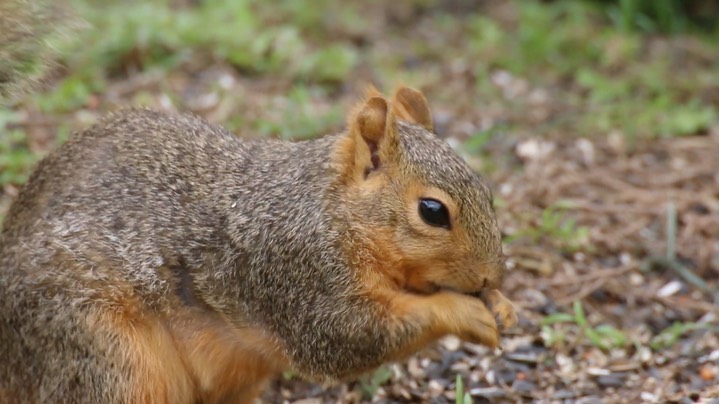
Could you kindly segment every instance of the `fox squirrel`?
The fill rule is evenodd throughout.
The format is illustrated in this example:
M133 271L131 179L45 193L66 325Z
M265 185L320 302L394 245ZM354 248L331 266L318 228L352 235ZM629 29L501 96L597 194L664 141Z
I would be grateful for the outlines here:
M266 381L282 370L289 369L318 382L348 380L389 361L399 361L444 336L454 334L467 341L498 347L500 324L508 328L517 321L512 304L499 292L505 269L499 231L488 186L434 131L427 99L416 90L401 86L389 99L372 88L348 118L346 131L306 141L242 140L222 128L194 116L162 113L144 109L125 109L76 134L40 162L10 208L0 238L0 402L147 403L250 402L260 394Z

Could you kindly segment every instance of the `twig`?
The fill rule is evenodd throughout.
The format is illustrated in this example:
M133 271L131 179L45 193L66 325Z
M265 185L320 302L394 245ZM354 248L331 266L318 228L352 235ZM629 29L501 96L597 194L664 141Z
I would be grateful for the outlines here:
M622 275L634 269L638 269L636 265L627 265L611 270L599 271L592 273L571 278L559 279L554 279L544 282L542 282L544 286L564 286L585 283L600 279L614 278Z
M650 264L659 265L671 268L686 281L712 297L716 303L719 303L719 293L712 288L700 277L692 272L689 268L682 264L677 260L671 260L659 257L652 257L646 261Z
M701 311L699 312L707 313L719 310L719 306L716 302L714 304L699 300L681 299L674 297L645 296L644 296L645 297L658 302L670 308L675 308L678 306L683 306L688 308L692 310Z
M666 226L667 230L667 246L666 257L668 261L676 261L676 236L677 222L676 207L674 203L670 201L667 206L667 222Z
M560 305L567 304L574 301L579 301L592 293L602 287L609 277L596 279L593 283L583 286L579 292L555 299L556 303Z
M612 203L602 204L593 203L586 200L567 199L563 199L562 202L567 207L571 209L577 209L588 210L603 213L636 213L641 214L654 213L658 213L658 210L645 207L638 207L627 204L616 204Z

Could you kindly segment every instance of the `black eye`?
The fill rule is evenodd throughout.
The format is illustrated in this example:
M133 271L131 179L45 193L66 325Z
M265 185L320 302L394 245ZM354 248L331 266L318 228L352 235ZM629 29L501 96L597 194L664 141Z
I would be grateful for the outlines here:
M420 199L419 204L419 213L423 220L429 225L439 227L450 228L450 219L448 210L445 205L438 201L433 199Z

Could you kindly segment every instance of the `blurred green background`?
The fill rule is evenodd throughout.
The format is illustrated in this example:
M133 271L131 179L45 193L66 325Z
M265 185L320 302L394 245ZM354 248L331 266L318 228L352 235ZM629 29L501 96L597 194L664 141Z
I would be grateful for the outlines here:
M50 40L58 57L50 85L26 103L42 112L56 117L86 108L113 83L151 81L155 88L118 96L133 105L158 103L151 93L161 91L177 109L193 109L168 82L173 71L186 70L192 73L217 64L233 69L246 79L259 78L275 82L289 96L285 103L249 116L226 113L219 118L232 129L289 137L309 137L335 128L342 124L342 110L331 105L320 108L308 107L314 98L330 99L350 83L363 80L391 86L396 78L431 91L434 102L479 104L455 107L501 110L500 117L484 125L486 130L553 132L584 136L603 135L615 129L630 137L680 136L700 132L716 119L719 100L718 4L713 0L529 1L408 0L398 1L312 1L194 0L112 1L72 0L78 15L90 24ZM4 134L0 146L0 185L21 181L31 158L22 147L23 133ZM0 111L0 123L10 123L18 119L12 110ZM449 88L458 75L462 93L458 100ZM64 119L58 125L63 140L73 123ZM543 91L522 95L522 88L539 86ZM253 94L227 94L220 91L221 97L246 97ZM118 100L101 98L99 109ZM477 132L479 144L487 134Z
M43 71L46 85L21 106L0 111L0 123L16 129L23 106L53 119L60 142L71 132L93 120L87 113L82 119L66 119L67 115L84 111L107 110L122 105L163 105L183 110L223 109L212 117L239 132L299 139L338 129L343 123L342 95L368 82L389 88L398 80L422 88L440 108L461 114L472 109L488 115L465 134L473 151L498 132L560 133L569 136L603 136L616 130L629 139L680 136L700 133L716 120L719 101L718 3L712 0L480 1L459 0L345 1L166 0L120 1L69 0L81 20L72 29L49 39L55 64ZM24 131L12 130L0 139L0 185L22 182L34 154L23 146ZM240 86L248 92L233 92L232 76L262 84ZM287 95L281 103L262 97L266 92ZM441 115L440 124L455 119Z

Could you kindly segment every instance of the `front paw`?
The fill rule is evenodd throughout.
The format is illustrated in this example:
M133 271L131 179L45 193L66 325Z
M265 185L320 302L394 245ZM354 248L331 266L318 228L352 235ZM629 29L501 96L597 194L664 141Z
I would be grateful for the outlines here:
M487 346L496 349L499 345L499 332L494 314L487 307L481 299L463 294L445 291L433 295L434 304L432 305L433 321L449 334L453 334L466 341Z
M507 329L516 325L518 321L518 317L514 306L511 301L504 296L498 289L492 289L481 293L479 297L483 301L484 301L497 320L501 329Z

